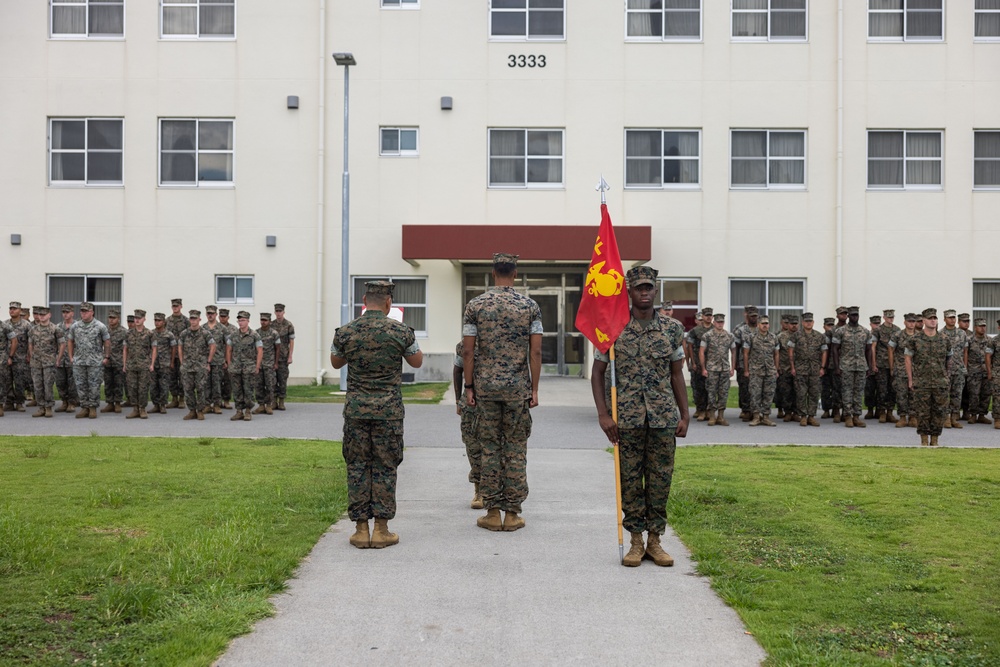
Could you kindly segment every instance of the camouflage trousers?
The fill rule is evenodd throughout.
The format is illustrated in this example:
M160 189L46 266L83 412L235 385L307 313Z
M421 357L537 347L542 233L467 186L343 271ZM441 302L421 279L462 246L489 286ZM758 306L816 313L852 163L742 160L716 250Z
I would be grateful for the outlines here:
M880 367L876 376L877 386L877 406L879 410L884 410L887 412L891 412L896 403L896 398L891 369Z
M949 377L950 412L958 414L962 410L963 404L963 395L966 385L966 372L952 372Z
M207 377L206 383L206 398L209 405L221 405L222 399L222 382L223 376L227 374L223 369L222 364L211 364Z
M985 372L970 372L967 378L966 383L969 393L969 405L968 409L971 414L981 415L988 413L991 394L991 388Z
M993 371L992 386L992 415L995 420L1000 418L1000 375L998 375L999 369L994 367Z
M105 389L105 401L109 403L121 403L123 399L125 380L124 368L112 366L109 361L109 365L103 367L103 374Z
M151 374L151 400L154 405L164 406L169 402L171 371L170 366L160 366L158 363Z
M531 431L532 421L527 400L515 401L478 400L475 407L476 415L475 437L481 447L480 489L485 509L497 508L507 512L520 513L522 504L528 494L526 474L526 455L527 441Z
M749 388L749 379L744 375L742 367L737 366L736 377L738 387L739 401L739 406L741 411L750 412L751 408Z
M403 421L345 418L343 436L343 457L346 462L348 494L348 516L354 522L373 518L393 519L396 512L396 493L397 469L403 459Z
M76 389L76 385L73 374L73 368L70 364L62 367L56 366L56 387L58 391L60 399L65 402L79 403Z
M0 404L3 403L11 390L12 384L12 377L11 368L4 362L0 360Z
M893 376L893 380L897 407L900 415L909 415L913 414L912 409L913 391L909 389L907 376L905 370L901 373L897 370Z
M751 412L763 415L769 415L776 387L776 377L773 371L764 370L758 373L751 371L749 378L749 388L751 399Z
M945 415L948 409L949 399L947 387L924 387L916 386L913 392L913 400L912 409L918 418L918 433L922 435L938 435L942 434Z
M797 404L796 411L800 417L811 417L815 416L820 398L821 390L821 378L819 374L819 368L814 371L798 371L795 380Z
M864 395L867 375L867 371L863 370L856 371L842 370L841 373L842 389L841 396L844 416L859 416L863 413L862 400Z
M184 390L182 376L182 372L180 368L180 363L179 359L174 359L170 367L169 382L170 391L174 397L179 399L184 397Z
M231 380L231 384L233 391L235 408L238 410L248 410L254 407L254 388L257 380L256 373L252 371L232 372L228 374Z
M287 382L289 375L289 367L287 363L282 363L279 361L276 371L275 397L285 399L287 394Z
M691 381L692 393L696 411L703 412L708 409L708 395L706 378L702 375L699 367L692 371Z
M228 402L232 400L233 392L233 382L232 373L227 370L222 373L220 390L221 388L221 398L223 402Z
M38 367L32 366L31 370L34 392L34 398L39 407L52 407L54 404L54 388L56 376L56 371L55 366L50 366Z
M864 386L864 406L872 410L876 409L877 403L878 383L875 375L866 375Z
M257 403L261 405L270 405L274 404L275 394L276 373L273 367L266 366L262 366L257 378L256 389L256 393Z
M137 370L128 370L126 373L126 382L128 389L128 396L132 405L137 408L145 409L148 403L150 388L151 374L147 366Z
M204 412L207 405L206 390L208 371L205 363L199 363L191 367L186 368L181 371L184 395L188 409L192 409L198 412Z
M791 375L790 371L784 371L779 374L776 382L775 405L786 412L794 413L797 408L797 402L795 388L795 377Z
M834 373L832 369L827 369L826 374L821 378L822 392L822 405L824 410L831 411L842 408L842 378Z
M73 372L80 407L94 408L98 407L100 400L100 392L102 381L104 367L100 365L92 366L74 365Z
M666 508L672 481L676 447L675 428L651 428L647 427L628 429L619 429L619 449L623 520L623 528L632 533L648 532L662 535L666 529Z
M474 407L462 406L461 411L461 434L463 443L465 447L470 466L470 471L468 477L468 481L472 483L479 483L481 475L482 446L476 438L475 434L476 424L476 412Z
M709 371L706 379L707 409L711 411L725 410L727 406L729 391L731 384L731 379L729 370L724 371Z
M15 358L10 368L11 374L11 386L6 396L8 401L18 404L25 402L25 393L32 391L32 379L30 369L26 361L22 359Z

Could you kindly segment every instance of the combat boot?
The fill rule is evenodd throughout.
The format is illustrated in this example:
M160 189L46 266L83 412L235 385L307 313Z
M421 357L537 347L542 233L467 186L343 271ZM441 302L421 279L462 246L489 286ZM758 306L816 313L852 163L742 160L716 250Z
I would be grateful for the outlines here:
M137 418L140 416L139 409L138 407L133 407L133 409L127 416L126 414L126 419L132 419Z
M749 426L754 427L760 425L760 417L759 413L753 413L751 421L749 422Z
M760 420L760 424L772 427L776 426L776 423L770 419L769 414L762 415Z
M251 410L247 409L244 412L243 420L246 421L251 421L252 419Z
M833 419L834 423L841 423L843 418L842 417L842 412L840 408L835 408L833 411Z
M43 407L38 407L38 408L35 413L31 414L33 418L40 417L44 417L45 415L45 408Z
M179 408L177 396L173 396L170 401L165 407L168 409Z
M944 421L942 425L943 428L952 428L951 415L946 413Z
M994 419L994 424L993 424L995 429L1000 429L1000 419ZM0 411L0 416L2 416L2 411Z
M938 446L939 444L939 436L937 435L931 435L930 438L930 446Z
M193 420L197 418L197 414L195 410L191 409L183 418L183 420Z
M964 428L960 421L958 413L951 413L951 420L952 428L960 429ZM911 416L910 421L910 426L916 427L916 421L917 421L915 416Z
M709 417L707 421L707 426L715 426L717 422L717 415L716 411L709 411Z
M366 549L371 547L371 542L369 532L368 520L358 520L356 523L356 531L350 536L349 541L350 544L360 549Z
M820 426L820 422L813 416L811 416L807 418L807 422L809 426L818 427Z
M280 411L285 411L285 398L278 398L277 401L275 408L276 409Z
M212 413L217 415L221 415L222 413L222 409L220 405L219 404L215 404L212 408Z
M798 417L796 413L792 412L787 412L783 420L785 422L789 422L798 421Z
M622 565L628 567L638 567L645 555L645 550L642 533L631 533L631 546L629 551L625 555L622 561Z
M59 406L54 410L57 412L66 412L68 411L69 403L66 401L62 401Z
M707 414L707 410L700 412L698 418L697 416L697 421L702 422L707 421L708 418Z
M139 410L139 418L142 419L147 419L148 417L145 407L140 407Z
M961 414L960 420L961 419L965 421L968 421L969 417L969 413L967 409L964 409Z
M652 532L648 532L645 551L645 558L652 560L656 565L664 567L674 566L674 559L668 553L663 550L660 541L660 536Z
M855 425L853 416L848 415L850 416L846 416L843 422L846 428L853 428Z
M929 444L929 439L927 434L922 434L920 435L921 441L921 446L928 446Z
M905 428L908 424L908 420L906 414L900 414L899 419L896 424L896 428ZM949 422L950 425L950 419Z
M881 425L882 424L886 423L887 420L886 411L881 409L879 410L878 411L878 421Z
M109 402L102 408L100 410L101 413L111 413L115 411L115 403Z
M88 411L88 418L92 419L96 419L97 417L97 411L96 407L90 407Z
M864 419L871 419L876 418L876 416L874 408L870 407L867 410L866 414L864 415Z
M752 416L750 412L745 410L744 410L740 412L739 418L740 420L746 422L751 420Z
M89 408L83 407L79 411L75 416L75 418L78 419L88 418L89 414Z
M864 428L868 425L866 423L862 418L858 417L855 417L854 424L855 422L855 427Z
M122 403L115 402L114 405L113 409L114 413L121 413L122 409Z
M230 421L239 421L243 420L243 411L241 410L236 410L235 414L230 418Z
M25 404L25 407L38 407L38 405L36 401L32 398L32 399L27 400Z
M822 419L825 419L830 418L831 414L830 415L830 410L824 410L821 416Z
M474 484L474 496L469 506L473 509L483 509L483 502L482 497L480 491L480 486L478 482Z
M717 425L725 426L729 427L729 422L725 419L724 414L724 410L719 410L716 421Z
M808 425L808 419L810 419L806 417L802 417L798 424L803 427L809 426Z
M196 411L195 414L197 420L202 421L204 420L204 412L202 411Z
M263 404L259 404L257 408L256 408L251 412L254 414L264 414L265 412L265 408Z
M777 410L776 417L778 419L783 419L785 415L784 411L781 407Z
M23 403L15 403L14 406L14 410L18 412L25 412L25 407Z
M222 408L226 410L228 410L232 409L232 406L228 400L223 402Z
M500 510L496 508L487 509L487 515L477 518L477 526L493 531L502 531L502 524L500 514Z
M503 526L503 530L507 532L512 532L524 527L525 523L524 519L515 512L507 511L504 516Z
M273 410L272 405L273 404L269 403L264 405L264 410L265 414L269 415L273 415Z
M4 410L2 403L0 403L0 417L3 417L5 413Z
M45 408L45 415L43 415L47 418L52 418L53 416L53 409L50 405Z
M372 548L378 549L397 544L399 542L399 538L397 534L389 532L387 524L387 519L383 518L375 518L370 544Z
M994 422L984 414L979 414L976 423L981 424L990 425Z

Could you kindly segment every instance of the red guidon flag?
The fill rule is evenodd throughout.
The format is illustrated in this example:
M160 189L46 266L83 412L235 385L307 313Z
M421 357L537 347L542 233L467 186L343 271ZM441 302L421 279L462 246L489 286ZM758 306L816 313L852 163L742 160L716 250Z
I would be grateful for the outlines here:
M611 221L606 204L601 204L601 222L575 323L576 328L582 333L603 353L607 353L630 320L629 302L621 260Z

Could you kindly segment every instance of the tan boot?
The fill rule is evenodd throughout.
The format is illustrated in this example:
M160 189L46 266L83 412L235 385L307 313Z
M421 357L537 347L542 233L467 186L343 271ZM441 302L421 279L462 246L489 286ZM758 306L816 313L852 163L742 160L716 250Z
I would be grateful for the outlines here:
M930 446L938 446L939 444L939 436L937 435L931 435L930 438Z
M483 509L483 502L482 497L480 491L480 486L478 482L474 484L474 496L469 506L473 509Z
M881 425L882 424L886 423L887 419L886 411L881 409L878 412L878 421Z
M251 421L252 419L251 410L247 409L244 412L243 420L246 421Z
M811 416L807 418L807 422L809 426L818 427L820 426L820 422L813 416Z
M959 429L965 428L960 421L958 413L951 413L951 422L952 428ZM911 416L911 421L910 425L914 427L916 426L916 417Z
M165 407L168 409L172 409L180 407L179 406L178 399L175 395Z
M140 415L138 407L133 407L133 409L127 416L126 414L126 419L131 419L138 418Z
M487 509L487 515L477 518L477 526L493 531L501 531L502 529L500 510L496 508Z
M252 412L252 414L263 414L265 413L265 409L263 404L259 404L257 408L255 408Z
M855 417L854 421L855 427L864 428L868 425L867 424L864 420L859 417Z
M88 418L92 419L96 419L97 417L97 411L96 407L90 407L88 411Z
M243 420L243 411L241 410L236 410L235 414L230 418L230 421L239 421Z
M139 418L142 419L147 419L148 417L145 407L140 407L139 410Z
M360 549L366 549L371 547L371 541L369 531L369 525L367 520L358 520L356 523L356 532L350 536L349 541L350 544Z
M793 412L787 412L784 417L783 420L785 422L789 422L798 421L797 419L797 415Z
M524 527L525 523L524 519L515 512L507 511L504 516L503 526L503 530L507 532L512 532Z
M730 426L729 422L725 419L724 414L724 410L719 410L717 416L716 424L722 426Z
M921 446L928 446L929 444L929 440L928 435L924 434L920 434L921 442Z
M864 419L872 419L876 418L876 416L874 408L869 407L864 417ZM857 417L856 420L857 422Z
M15 411L19 412L23 412L25 411L25 407L23 403L15 403L14 407Z
M53 416L53 410L52 406L47 406L45 409L45 415L43 415L47 418L52 418Z
M226 410L228 410L232 409L232 406L228 400L223 402L222 408Z
M707 420L707 426L715 426L717 423L717 412L713 410L708 412L709 416Z
M631 546L629 551L624 557L622 561L622 565L628 567L638 567L645 555L645 550L642 533L631 533Z
M803 416L799 422L799 426L805 427L809 425L808 422L808 418Z
M204 420L204 412L202 411L196 411L195 414L197 420L202 421Z
M994 424L993 424L995 429L1000 429L1000 419L994 418ZM0 411L0 416L2 416L2 411Z
M697 421L701 422L708 421L707 410L698 413Z
M371 547L378 549L394 545L399 542L399 538L397 534L389 532L387 524L387 519L377 517L374 521L374 527L371 538Z
M748 411L744 411L746 410L740 412L739 419L742 421L747 422L751 420L752 418L752 414Z
M779 408L776 413L776 418L779 419L783 419L785 415L783 408Z
M825 419L830 418L831 414L830 415L830 410L824 410L821 416L822 419Z
M5 413L4 410L4 408L2 404L0 404L0 417L3 417Z
M912 428L918 428L918 420L916 416L911 414L909 418L908 426ZM955 420L953 420L953 428L955 428ZM956 428L962 428L960 425Z
M77 419L89 418L89 408L82 407L79 411L75 416L76 420Z
M663 567L673 566L674 560L669 554L662 549L660 542L660 536L650 531L647 535L647 539L645 551L645 558L652 560L657 565Z
M104 407L100 409L99 413L111 413L115 411L115 403L107 403Z
M761 425L760 417L760 413L753 413L751 421L749 422L749 426L753 427Z
M907 426L908 422L907 418L905 414L901 414L896 424L896 428L903 428ZM950 425L950 419L949 422Z
M122 411L122 405L123 404L115 402L113 408L114 413L121 413Z
M273 404L269 403L264 405L264 410L265 414L269 415L273 415L273 410L272 405Z
M944 421L942 425L943 428L952 428L951 415L946 413Z
M968 411L967 409L962 411L960 419L966 421L968 421L970 416Z
M54 410L57 412L66 412L68 411L68 407L69 405L67 401L62 401L59 406Z
M853 428L855 425L853 416L846 416L843 422L846 428Z
M979 414L975 423L988 425L992 425L993 421L984 414Z
M275 408L276 409L280 411L285 411L285 399L283 398L278 398L277 401Z
M191 409L183 418L183 420L193 420L197 418L197 414L195 410Z
M840 423L843 421L842 410L836 407L833 411L833 419L834 423Z
M761 416L760 422L762 425L773 427L776 426L776 423L770 419L769 414L765 414Z

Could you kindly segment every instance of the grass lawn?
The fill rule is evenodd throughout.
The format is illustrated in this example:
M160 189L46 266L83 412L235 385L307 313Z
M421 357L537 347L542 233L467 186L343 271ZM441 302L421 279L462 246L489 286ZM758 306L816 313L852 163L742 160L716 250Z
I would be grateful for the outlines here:
M268 598L280 589L325 530L341 516L346 506L343 464L338 443L322 441L109 438L3 437L0 446L0 664L56 665L77 662L96 665L179 664L210 665L233 637L249 630L253 622L272 613Z
M339 385L288 385L286 402L325 403L344 403L344 396L339 393ZM437 404L441 401L449 386L447 382L424 382L426 383L404 384L401 388L404 403L417 404Z
M1000 665L1000 457L995 450L767 447L753 448L715 446L680 449L668 513L669 522L693 553L701 573L711 577L714 589L733 607L769 654L768 665L909 665L979 667Z

